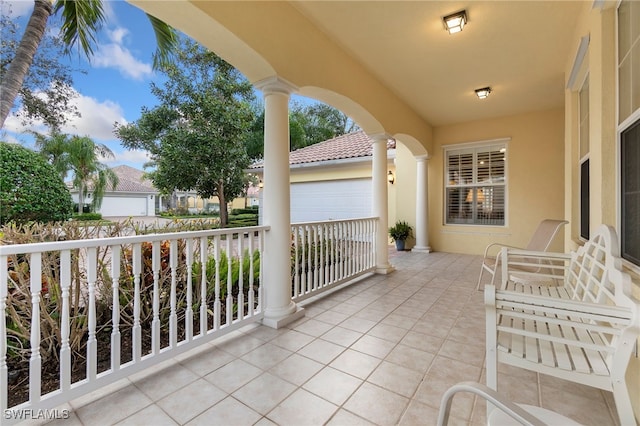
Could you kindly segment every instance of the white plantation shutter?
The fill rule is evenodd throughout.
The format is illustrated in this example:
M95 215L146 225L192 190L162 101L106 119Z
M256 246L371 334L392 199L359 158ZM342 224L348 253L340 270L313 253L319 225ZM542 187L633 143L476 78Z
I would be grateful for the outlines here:
M495 144L467 147L459 149L451 148L445 151L446 166L445 171L445 204L446 208L445 217L445 224L505 225L506 153L506 143Z

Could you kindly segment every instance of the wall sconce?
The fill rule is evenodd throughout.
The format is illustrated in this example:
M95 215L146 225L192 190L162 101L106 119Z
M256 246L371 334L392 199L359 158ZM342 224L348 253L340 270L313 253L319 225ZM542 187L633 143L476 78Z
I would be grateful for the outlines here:
M394 184L395 180L395 177L392 171L388 171L387 179L390 184Z
M449 34L453 34L461 31L467 22L467 17L466 12L467 11L463 10L443 17L443 21L445 28L449 33Z
M485 88L476 89L475 92L479 99L484 99L488 97L491 92L492 91L490 87L483 87Z
M262 189L264 186L264 184L262 180L260 180L258 184L258 188Z

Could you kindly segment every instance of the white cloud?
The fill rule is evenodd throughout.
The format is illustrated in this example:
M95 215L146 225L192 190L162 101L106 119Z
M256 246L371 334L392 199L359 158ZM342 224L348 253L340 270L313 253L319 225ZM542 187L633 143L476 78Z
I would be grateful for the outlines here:
M141 80L152 75L153 71L151 65L140 61L134 57L130 51L119 44L111 43L100 46L91 60L93 66L101 68L115 68L124 76L137 80Z
M0 1L0 10L3 14L7 14L10 9L13 17L22 16L29 16L33 10L34 2L30 0L8 1Z
M116 68L123 76L137 80L141 80L153 74L152 65L138 60L125 45L126 40L130 34L128 29L121 27L117 27L113 29L106 30L106 34L111 43L108 43L99 45L91 61L92 66L103 68Z
M122 108L119 104L110 100L99 101L94 98L86 96L76 92L77 96L73 98L72 102L81 114L81 117L71 116L68 122L61 130L64 133L90 137L95 140L100 141L114 140L116 138L113 132L114 123L127 124ZM5 123L5 129L10 132L21 133L30 130L42 133L48 133L42 122L36 122L26 127L22 125L17 117L12 114L7 119Z
M139 150L126 150L121 152L114 152L116 158L104 160L108 164L131 163L136 163L141 165L149 161L149 155L147 151Z

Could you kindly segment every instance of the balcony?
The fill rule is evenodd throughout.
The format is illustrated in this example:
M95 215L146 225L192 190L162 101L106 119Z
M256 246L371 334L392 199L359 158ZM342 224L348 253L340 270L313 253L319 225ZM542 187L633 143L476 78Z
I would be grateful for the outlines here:
M237 291L231 301L220 289L220 275L210 277L215 284L208 319L178 336L174 325L184 319L173 304L168 319L173 331L151 332L151 345L146 349L134 338L131 360L112 361L110 368L101 369L89 361L86 377L77 384L62 370L60 389L41 399L32 389L30 401L3 411L3 421L14 423L17 417L41 424L56 416L52 424L111 424L266 425L435 424L441 395L450 386L461 381L484 381L484 310L482 293L475 290L480 257L442 253L389 253L396 271L388 275L370 275L372 223L292 227L294 238L292 295L304 309L305 316L279 330L260 325L262 291ZM499 378L499 391L515 401L549 408L586 425L614 425L617 421L610 393L513 368L503 368ZM243 243L261 253L263 236L268 230L259 228L255 242L222 237L221 231L177 236L169 245L173 251L181 244L192 248L196 254L180 260L190 266L200 258L196 247L210 247L219 262L221 251L243 253ZM454 401L452 424L485 424L485 403L470 395L458 395ZM94 247L114 247L119 244L134 250L145 250L141 243L150 236L93 242ZM97 266L92 254L84 258L90 284ZM144 264L131 264L139 285L145 283ZM153 262L150 286L157 285L163 266ZM162 245L151 240L150 250L159 261L163 256ZM334 243L313 245L324 249L312 251L309 242L327 239ZM29 364L37 370L38 358L32 353ZM253 289L254 281L247 280L239 288ZM199 316L197 306L184 317ZM158 316L159 308L150 308L151 316ZM87 293L96 292L97 287L87 285ZM61 253L70 248L59 242ZM111 341L117 346L125 340L120 338ZM39 391L39 385L31 373L33 384ZM356 276L348 286L341 283ZM247 300L237 303L241 293ZM351 253L341 257L334 253Z

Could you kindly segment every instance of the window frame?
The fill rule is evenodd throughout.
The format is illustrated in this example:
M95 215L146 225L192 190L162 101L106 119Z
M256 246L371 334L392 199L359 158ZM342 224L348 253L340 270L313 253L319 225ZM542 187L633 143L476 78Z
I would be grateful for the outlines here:
M444 174L443 189L443 226L473 226L508 227L508 151L509 153L508 144L511 138L500 138L496 139L456 144L443 145L443 170ZM477 200L478 195L477 188L483 188L489 186L503 188L504 196L503 214L502 223L482 223L477 216L477 210L478 204L483 202ZM478 182L478 168L476 162L479 153L490 153L498 147L504 150L503 182L499 183L493 182L489 184ZM462 188L464 193L472 191L474 206L472 206L472 222L449 222L449 216L448 212L450 208L448 198L448 190L452 188ZM449 178L452 171L449 167L449 159L452 152L469 151L473 152L472 169L472 183L452 184Z

